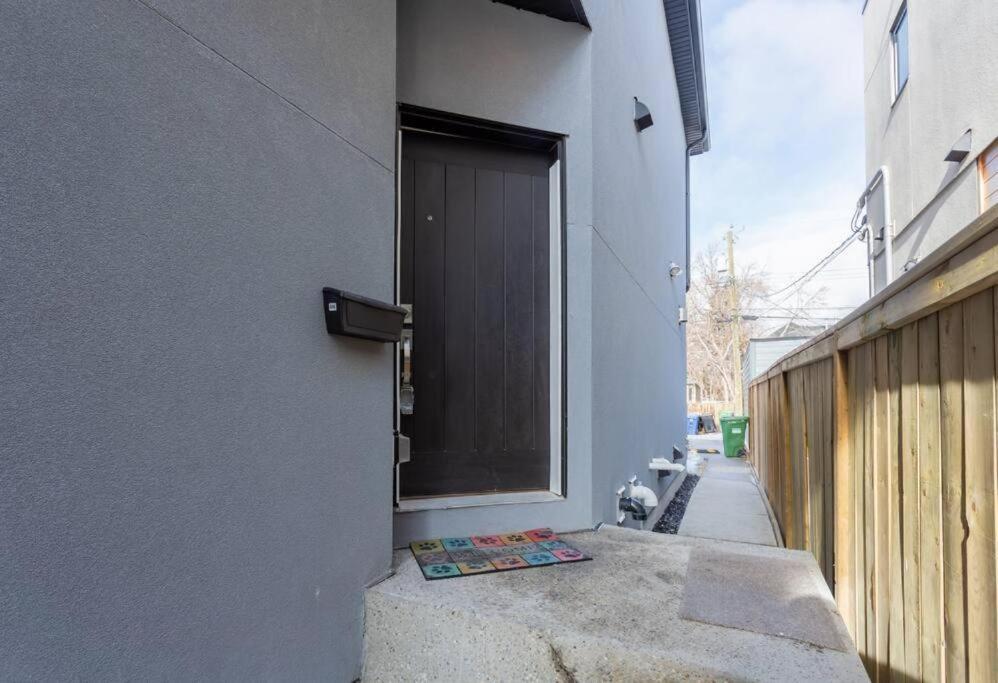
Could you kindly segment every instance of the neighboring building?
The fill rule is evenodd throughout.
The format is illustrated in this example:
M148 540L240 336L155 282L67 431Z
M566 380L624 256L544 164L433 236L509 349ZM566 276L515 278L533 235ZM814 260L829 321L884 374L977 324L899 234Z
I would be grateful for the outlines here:
M550 526L563 531L616 522L616 489L635 474L663 493L677 479L648 476L648 461L685 441L685 332L679 321L689 270L670 278L670 262L687 263L688 157L708 149L698 0L385 0L260 3L177 0L38 2L1 1L4 154L0 156L0 308L3 549L0 679L355 679L360 675L364 588L389 573L392 548L412 539ZM325 285L411 306L413 414L400 416L397 346L327 335L320 291ZM410 438L411 461L395 466L394 427ZM635 96L650 112L654 125L638 131Z
M926 256L998 200L998 50L980 48L994 45L998 30L998 1L984 0L868 0L863 7L867 168L868 179L866 215L873 234L871 288L877 292L911 265Z
M742 362L743 386L748 387L757 377L765 372L778 360L825 330L824 326L806 326L793 323L788 323L766 337L750 338ZM742 410L748 413L748 392L744 391Z

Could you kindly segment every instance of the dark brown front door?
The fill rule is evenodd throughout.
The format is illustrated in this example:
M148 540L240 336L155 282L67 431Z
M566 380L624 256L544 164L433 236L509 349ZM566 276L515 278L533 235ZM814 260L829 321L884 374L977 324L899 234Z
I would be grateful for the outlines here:
M411 438L411 461L400 466L400 496L405 497L548 489L550 472L550 269L549 170L553 160L545 153L439 135L407 132L402 137L400 302L412 305L412 414L400 417L401 432Z

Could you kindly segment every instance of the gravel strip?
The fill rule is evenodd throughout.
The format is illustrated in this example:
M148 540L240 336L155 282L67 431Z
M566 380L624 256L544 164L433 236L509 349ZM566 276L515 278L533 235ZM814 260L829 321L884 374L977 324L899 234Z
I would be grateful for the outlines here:
M688 474L660 519L653 528L654 532L673 534L677 534L693 491L700 479L697 475Z

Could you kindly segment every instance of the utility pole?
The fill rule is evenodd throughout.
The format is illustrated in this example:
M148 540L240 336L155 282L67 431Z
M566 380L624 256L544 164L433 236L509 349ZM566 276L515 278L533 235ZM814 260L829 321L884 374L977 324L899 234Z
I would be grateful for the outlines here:
M734 233L733 226L730 226L726 235L728 255L728 275L729 279L732 334L732 346L734 378L733 378L735 413L740 415L743 411L742 392L742 380L741 337L741 321L740 304L735 266L734 247Z

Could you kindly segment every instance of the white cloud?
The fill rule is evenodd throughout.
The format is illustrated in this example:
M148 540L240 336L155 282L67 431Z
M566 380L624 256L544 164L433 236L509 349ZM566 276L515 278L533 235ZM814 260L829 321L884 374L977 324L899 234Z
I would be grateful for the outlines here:
M748 135L755 144L784 140L786 132L819 130L830 124L834 126L842 117L853 118L862 112L861 22L856 3L851 0L747 0L727 13L707 40L714 41L708 78L716 101L714 120L726 132Z
M704 25L713 150L693 162L694 246L695 251L720 238L729 223L746 227L739 237L738 258L742 263L755 263L772 273L772 282L778 286L792 281L847 237L854 204L864 185L861 18L855 1L847 0L704 0ZM836 260L815 284L828 286L827 306L856 305L866 298L865 245L856 244Z

